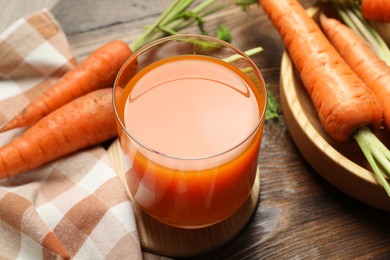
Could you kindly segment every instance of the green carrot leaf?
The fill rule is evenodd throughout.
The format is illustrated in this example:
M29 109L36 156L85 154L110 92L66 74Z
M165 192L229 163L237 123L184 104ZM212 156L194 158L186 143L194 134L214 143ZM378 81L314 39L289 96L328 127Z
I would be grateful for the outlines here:
M230 32L228 27L224 24L222 24L218 26L217 30L217 34L216 36L217 38L227 42L231 43L232 39L232 36Z
M267 92L267 107L266 111L265 120L269 120L278 118L278 112L279 106L277 101L275 97L271 91L269 89Z

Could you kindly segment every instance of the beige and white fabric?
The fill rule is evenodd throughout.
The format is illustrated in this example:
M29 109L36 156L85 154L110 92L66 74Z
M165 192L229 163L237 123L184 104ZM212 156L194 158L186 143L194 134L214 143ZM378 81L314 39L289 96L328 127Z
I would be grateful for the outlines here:
M98 146L65 157L32 171L0 181L0 259L142 259L142 254L131 203L110 161L106 150L102 147ZM6 122L46 89L51 87L62 75L76 64L66 37L58 24L48 10L43 10L20 19L0 34L0 125ZM6 143L24 129L19 129L0 134L0 146Z

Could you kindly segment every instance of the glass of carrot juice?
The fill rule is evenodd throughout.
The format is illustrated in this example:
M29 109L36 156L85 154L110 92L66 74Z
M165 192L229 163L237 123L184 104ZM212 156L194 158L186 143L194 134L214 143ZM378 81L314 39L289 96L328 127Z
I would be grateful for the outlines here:
M241 207L250 194L257 172L258 156L264 121L267 97L265 83L259 70L247 55L229 43L210 37L198 35L177 35L163 38L150 43L133 54L122 67L117 77L113 92L113 103L117 121L118 134L123 154L126 182L134 203L138 204L141 209L159 221L172 226L183 228L199 228L209 226L228 218Z

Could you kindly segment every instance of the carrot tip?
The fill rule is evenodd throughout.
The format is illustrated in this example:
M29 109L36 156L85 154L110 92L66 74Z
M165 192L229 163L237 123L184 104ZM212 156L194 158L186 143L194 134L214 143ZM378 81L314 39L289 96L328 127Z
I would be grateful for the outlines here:
M32 122L28 121L24 121L25 118L20 114L17 114L17 115L8 121L7 121L2 124L0 124L0 133L3 132L5 132L14 129L24 127L33 125L32 124Z
M8 121L10 122L4 122L4 123L0 125L0 133L2 133L15 128L13 124L12 125L12 121Z
M5 132L9 130L9 127L7 123L3 123L5 124L0 125L0 133Z

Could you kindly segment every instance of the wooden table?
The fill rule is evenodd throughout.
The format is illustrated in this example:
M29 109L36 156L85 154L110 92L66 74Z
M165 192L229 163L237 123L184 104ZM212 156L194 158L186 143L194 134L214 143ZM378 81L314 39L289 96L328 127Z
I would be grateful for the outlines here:
M259 205L251 221L238 237L224 247L199 258L206 259L323 259L350 259L360 257L364 259L383 259L390 258L390 214L367 206L345 195L330 185L315 172L299 153L284 123L282 110L279 119L266 122L260 155L261 189ZM79 0L16 0L12 1L0 0L0 8L2 12L0 19L0 31L19 17L29 12L45 7L50 9L67 35L71 46L78 60L82 59L89 53L105 42L114 39L120 39L130 42L142 33L143 26L151 24L168 5L170 0L101 0L97 1ZM281 55L283 51L283 45L279 36L260 7L253 6L245 13L238 7L232 5L207 19L206 27L212 36L218 23L225 23L231 30L234 39L233 43L244 50L261 45L266 50L253 58L262 72L266 82L270 85L272 92L278 97ZM306 7L311 5L314 1L302 1ZM185 32L199 32L195 26Z

